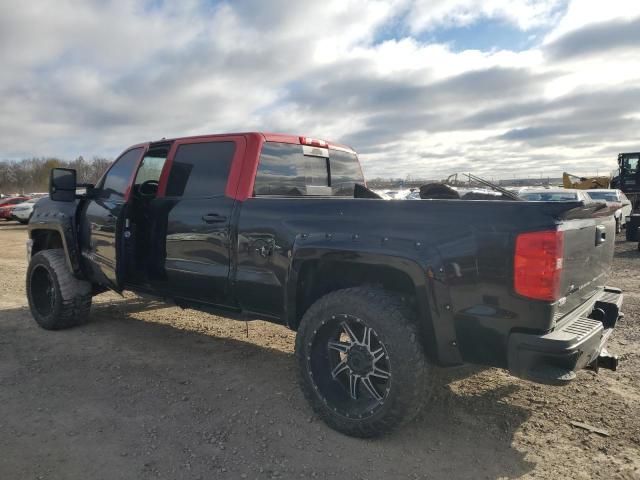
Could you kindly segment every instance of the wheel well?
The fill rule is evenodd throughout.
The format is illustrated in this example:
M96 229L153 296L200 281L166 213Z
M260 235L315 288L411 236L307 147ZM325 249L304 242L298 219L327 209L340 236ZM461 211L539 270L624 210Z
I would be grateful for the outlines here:
M418 301L416 288L410 276L402 270L388 266L338 261L310 260L302 265L298 275L295 303L295 313L289 317L289 327L296 331L304 314L311 305L321 297L333 291L360 286L371 286L380 288L397 295L416 320L425 352L430 358L435 359L437 352L434 328L428 306L422 305Z
M295 304L295 314L292 319L292 327L296 328L307 309L319 298L333 291L365 285L375 286L397 294L412 310L417 311L416 294L414 284L409 275L402 271L392 267L377 265L360 264L340 261L308 261L303 264L298 276Z
M31 238L33 242L31 253L34 255L39 251L53 249L59 249L64 247L60 233L54 230L35 230L31 232Z

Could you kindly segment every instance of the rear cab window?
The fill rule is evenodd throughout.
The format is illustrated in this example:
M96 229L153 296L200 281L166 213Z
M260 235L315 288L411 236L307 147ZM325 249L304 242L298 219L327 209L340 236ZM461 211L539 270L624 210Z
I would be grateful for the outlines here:
M563 202L580 200L584 200L584 198L580 198L573 192L533 192L519 195L524 199L530 201L540 201L559 202Z
M616 192L600 191L602 192L595 191L591 191L587 193L592 199L597 200L602 200L606 201L615 202L619 201L618 196Z
M274 142L266 142L262 148L254 188L254 196L330 196L353 197L356 183L364 184L364 180L356 154L336 148L323 148L304 145Z

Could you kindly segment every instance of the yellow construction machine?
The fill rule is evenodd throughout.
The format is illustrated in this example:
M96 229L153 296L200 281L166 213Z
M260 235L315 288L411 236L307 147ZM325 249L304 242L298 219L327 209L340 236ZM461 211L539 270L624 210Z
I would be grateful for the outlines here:
M611 177L607 176L580 177L563 171L563 187L570 189L579 189L583 190L594 189L606 189L610 188Z

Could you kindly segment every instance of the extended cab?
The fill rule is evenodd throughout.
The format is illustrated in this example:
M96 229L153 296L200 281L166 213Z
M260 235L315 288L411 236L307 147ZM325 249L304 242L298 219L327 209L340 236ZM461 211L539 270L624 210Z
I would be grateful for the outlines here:
M547 384L566 384L583 368L616 367L617 359L603 348L621 314L622 292L606 286L614 249L615 223L612 212L604 203L440 200L382 201L366 187L356 153L349 147L303 137L276 134L240 133L163 140L129 147L111 166L96 186L77 184L74 170L53 169L49 197L38 202L29 225L27 292L33 318L45 329L62 329L88 320L92 296L105 290L130 291L171 299L178 305L240 319L267 319L297 330L296 352L302 389L316 412L332 427L351 435L373 437L414 416L431 392L431 365L452 366L468 363L500 367L521 378Z

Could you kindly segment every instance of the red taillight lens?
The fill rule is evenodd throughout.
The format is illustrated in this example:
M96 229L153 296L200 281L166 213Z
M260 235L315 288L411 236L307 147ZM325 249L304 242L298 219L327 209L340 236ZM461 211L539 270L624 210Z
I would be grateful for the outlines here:
M525 233L517 235L514 260L514 286L515 292L523 296L535 299L549 301L557 301L560 297L560 279L563 266L563 253L564 241L563 232L554 230Z

